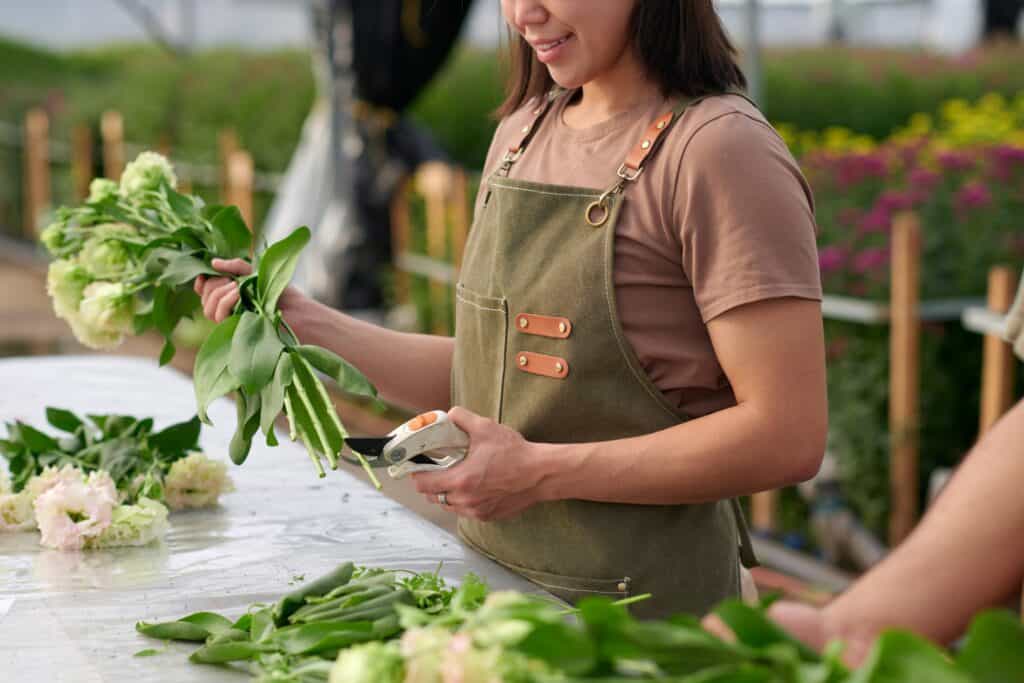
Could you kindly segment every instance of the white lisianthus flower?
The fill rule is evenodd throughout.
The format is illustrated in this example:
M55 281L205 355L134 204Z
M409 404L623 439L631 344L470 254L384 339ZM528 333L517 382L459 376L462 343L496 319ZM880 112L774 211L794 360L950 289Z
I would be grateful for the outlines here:
M133 331L134 311L134 297L126 291L123 283L94 282L85 288L77 317L68 320L77 339L90 348L99 349L109 349L119 345L125 336Z
M67 483L72 484L86 481L86 476L83 471L72 465L68 464L60 468L49 466L45 468L43 472L30 478L24 489L31 501L35 501L39 496L60 483Z
M341 650L329 674L329 683L402 683L409 680L404 674L403 657L393 643L371 642Z
M234 490L233 484L227 473L226 464L208 458L205 454L196 452L174 462L164 480L165 500L171 509L195 508L216 505L220 495Z
M127 248L116 238L136 236L138 232L130 226L118 224L97 225L91 236L85 243L78 257L79 264L85 268L95 280L122 280L127 273L134 269L135 265Z
M454 636L444 628L436 627L407 630L403 635L400 642L400 651L406 663L406 672L404 683L441 683L441 672L442 656Z
M159 502L146 498L140 498L135 505L120 505L112 509L111 524L97 536L86 538L84 548L100 548L126 546L141 546L166 536L168 509Z
M32 506L32 502L26 489L19 493L14 493L8 472L0 471L0 531L20 531L34 528L35 522Z
M177 180L170 162L163 156L155 152L147 151L141 153L135 160L126 166L120 180L120 189L123 195L130 196L150 190L157 190L164 182L172 188L177 187Z
M47 291L52 300L54 310L57 316L63 319L70 320L77 316L79 307L84 295L84 291L91 281L88 271L84 268L70 260L56 260L50 264L47 276Z
M116 493L105 483L96 482L89 484L83 481L72 483L62 481L40 495L34 502L35 515L41 535L40 543L44 546L61 550L78 550L84 548L88 539L98 536L111 525L113 508L116 504Z
M118 184L110 179L102 178L95 178L90 184L90 192L86 201L89 203L96 203L117 195L118 191Z
M51 254L54 254L60 247L64 245L64 240L63 223L53 223L48 226L40 233L39 240Z

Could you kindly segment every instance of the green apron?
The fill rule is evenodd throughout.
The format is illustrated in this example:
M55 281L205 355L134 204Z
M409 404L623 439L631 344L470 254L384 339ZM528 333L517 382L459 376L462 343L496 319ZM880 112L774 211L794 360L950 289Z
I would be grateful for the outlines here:
M501 167L487 179L485 199L468 240L456 293L456 330L452 382L452 403L501 422L531 441L555 443L592 442L636 437L678 425L685 420L645 373L619 322L613 283L614 235L626 188L643 171L643 164L690 102L684 102L655 121L619 170L617 183L606 191L513 180L507 175L550 109L553 94L533 112L533 121L522 129L520 142L510 148ZM739 555L749 567L754 561L739 506L728 500L692 505L644 505L563 500L535 505L516 518L489 523L460 517L459 533L470 546L564 600L575 602L591 594L620 598L648 592L655 596L634 606L635 615L652 617L684 612L703 614L722 599L739 594Z

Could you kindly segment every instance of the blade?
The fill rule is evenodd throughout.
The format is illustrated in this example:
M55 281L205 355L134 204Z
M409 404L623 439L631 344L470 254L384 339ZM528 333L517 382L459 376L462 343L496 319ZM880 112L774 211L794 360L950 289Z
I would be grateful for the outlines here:
M390 437L348 437L343 440L351 449L367 457L375 457L380 455L387 444L391 439Z

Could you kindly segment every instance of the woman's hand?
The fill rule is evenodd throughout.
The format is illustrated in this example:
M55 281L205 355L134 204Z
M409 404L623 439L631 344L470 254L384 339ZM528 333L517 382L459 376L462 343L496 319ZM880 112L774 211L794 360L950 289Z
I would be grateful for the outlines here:
M540 501L538 486L542 479L540 445L526 441L518 432L487 418L475 414L461 407L453 407L448 414L451 420L469 435L469 449L467 457L460 463L447 470L414 474L415 487L432 503L439 503L438 495L444 492L447 503L445 507L460 516L488 521L512 517Z
M231 315L239 299L239 289L233 277L212 277L200 274L194 282L194 289L201 298L204 315L212 321L219 323ZM226 260L214 258L211 264L213 268L230 276L244 276L252 272L252 265L241 259ZM288 286L278 300L278 307L287 322L289 318L289 313L294 311L306 298L292 286Z

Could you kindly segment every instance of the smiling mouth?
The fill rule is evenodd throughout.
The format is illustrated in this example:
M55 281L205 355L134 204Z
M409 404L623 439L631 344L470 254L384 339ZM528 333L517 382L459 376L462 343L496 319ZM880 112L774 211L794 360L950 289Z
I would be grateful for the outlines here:
M552 41L541 43L540 42L533 44L536 50L544 52L549 51L565 43L573 34L568 34L554 41Z

